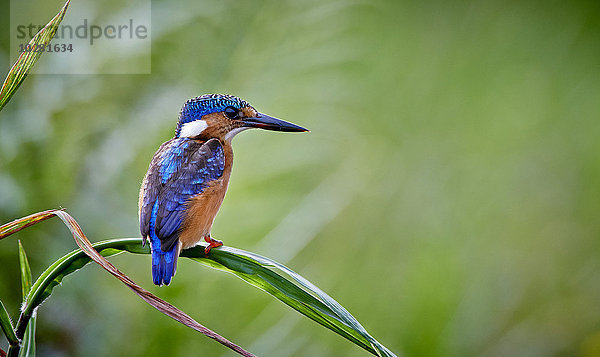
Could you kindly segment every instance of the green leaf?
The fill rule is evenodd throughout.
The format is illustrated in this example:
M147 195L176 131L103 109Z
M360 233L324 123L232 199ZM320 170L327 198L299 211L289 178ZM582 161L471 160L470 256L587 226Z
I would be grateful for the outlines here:
M216 269L232 273L270 294L297 311L375 355L384 356L396 355L372 337L356 319L335 300L300 275L274 260L249 252L225 246L213 249L207 257L204 253L204 245L183 251L181 255ZM23 305L21 316L16 328L16 335L20 337L24 330L24 325L33 312L52 292L53 288L61 282L65 276L78 270L93 260L124 283L146 302L172 318L213 338L243 355L252 355L200 325L184 313L141 288L104 258L127 251L138 254L151 254L148 246L142 247L140 238L123 238L90 244L77 223L67 212L55 210L31 215L28 219L40 221L38 215L53 214L59 216L68 227L81 250L74 251L62 257L43 272L33 285ZM0 227L0 239L5 231L14 233L16 227L29 224L20 219Z
M19 353L20 357L35 357L35 341L36 319L36 314L34 310L29 321L24 335ZM30 266L24 249L19 239L19 255L23 300L24 302L32 286L32 276Z
M10 317L5 307L0 300L0 326L8 341L10 345L18 345L19 341L16 336L15 331L11 322Z
M21 274L22 292L23 299L24 301L29 292L31 288L32 282L32 276L30 266L24 249L22 245L20 240L18 241L19 249L19 258Z
M234 248L224 246L211 250L209 258L204 258L204 246L199 246L183 251L181 255L214 268L233 273L244 280L272 295L299 312L370 352L382 356L394 356L396 355L371 336L357 320L340 304L320 289L300 275L281 264L275 261L257 254ZM284 273L301 286L299 286L274 271L277 270Z
M228 247L223 247L212 249L209 257L205 257L203 245L183 251L181 256L189 258L213 268L232 273L249 283L269 293L297 311L331 330L375 355L390 356L396 356L371 336L358 322L354 317L337 302L297 273L274 261L246 251ZM52 289L62 281L64 277L85 266L91 260L81 249L65 255L49 267L34 284L23 309L28 310L35 308L52 293ZM115 255L125 251L138 254L151 254L148 246L142 247L140 238L126 238L106 241L93 244L94 248L104 257ZM275 269L289 275L298 285L277 273Z
M33 66L44 52L29 51L31 52L22 52L10 70L0 90L0 110L6 105L28 74ZM44 46L48 45L54 36L64 16L70 2L70 0L67 0L64 5L55 17L30 40L29 45L36 46Z
M24 302L23 311L32 311L51 295L53 288L57 285L61 283L64 277L82 268L92 260L82 250L76 250L64 256L56 261L42 273L34 283L30 292ZM135 250L134 247L128 247L133 243L128 240L110 240L94 244L94 247L102 256L107 257L121 253L127 249Z

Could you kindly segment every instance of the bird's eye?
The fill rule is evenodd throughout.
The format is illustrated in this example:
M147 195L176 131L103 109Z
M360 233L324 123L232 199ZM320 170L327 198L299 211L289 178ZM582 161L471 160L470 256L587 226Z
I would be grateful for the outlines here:
M230 107L226 107L224 111L225 115L230 119L238 119L240 116L240 111L237 109L233 107L229 106Z

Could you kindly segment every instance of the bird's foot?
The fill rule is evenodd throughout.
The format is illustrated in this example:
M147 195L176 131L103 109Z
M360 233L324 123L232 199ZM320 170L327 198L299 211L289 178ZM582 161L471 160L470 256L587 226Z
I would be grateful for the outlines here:
M222 246L223 244L223 242L219 240L213 239L212 237L208 236L204 237L204 239L209 244L205 249L205 255L208 255L211 249L217 247Z

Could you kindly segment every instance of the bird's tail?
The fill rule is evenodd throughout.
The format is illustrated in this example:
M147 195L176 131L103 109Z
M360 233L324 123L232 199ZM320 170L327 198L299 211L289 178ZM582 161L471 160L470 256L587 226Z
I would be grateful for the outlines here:
M172 277L176 274L177 261L179 254L179 244L176 242L170 250L163 252L160 247L160 244L152 246L152 271L153 283L158 286L170 284Z

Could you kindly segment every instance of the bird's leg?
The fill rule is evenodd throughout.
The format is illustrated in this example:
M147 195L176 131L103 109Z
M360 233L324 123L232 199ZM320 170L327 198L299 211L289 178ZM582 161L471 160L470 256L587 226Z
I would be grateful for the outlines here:
M217 247L221 246L223 245L222 241L214 239L209 235L210 236L205 236L204 239L209 244L205 249L205 255L208 255L211 249Z

